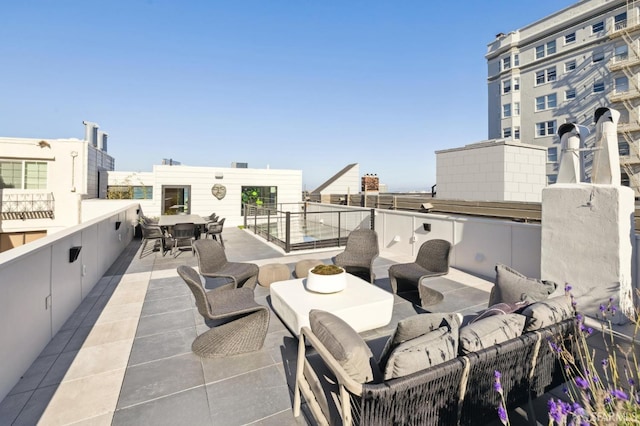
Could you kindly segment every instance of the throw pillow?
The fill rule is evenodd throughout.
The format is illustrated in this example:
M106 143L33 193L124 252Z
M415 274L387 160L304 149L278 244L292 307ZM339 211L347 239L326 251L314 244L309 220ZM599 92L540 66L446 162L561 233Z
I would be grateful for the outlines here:
M526 307L521 313L528 318L524 330L529 331L537 330L544 327L551 325L574 316L574 311L569 297L563 295L532 304Z
M470 320L468 323L472 323L491 316L498 315L503 315L511 313L518 313L530 303L527 300L519 302L511 303L500 303L493 305L488 308L484 310L479 312L477 316Z
M443 326L447 326L454 332L456 337L461 321L458 313L425 313L412 316L402 320L398 324L394 332L387 341L381 354L379 364L382 371L387 363L388 358L392 351L399 345L405 342L430 332L438 329Z
M361 337L342 319L328 312L320 310L310 310L309 317L311 330L351 378L359 383L364 383L380 380L381 374L370 349Z
M457 332L455 337L448 326L444 326L405 342L399 345L392 351L384 368L384 380L402 377L413 373L439 364L454 358L457 356Z
M556 283L527 277L508 267L499 263L496 267L496 282L491 292L488 307L502 302L511 303L526 300L532 302L544 300L548 298L549 294L553 293L557 287Z
M461 328L459 332L460 343L460 353L465 354L477 351L511 339L521 335L525 324L526 316L514 313L509 314L491 316Z

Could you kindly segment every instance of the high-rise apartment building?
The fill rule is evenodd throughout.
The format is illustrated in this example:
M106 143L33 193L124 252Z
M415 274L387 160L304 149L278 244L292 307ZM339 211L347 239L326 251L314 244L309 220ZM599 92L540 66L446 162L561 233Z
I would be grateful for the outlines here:
M633 187L638 195L640 188L640 78L640 1L622 0L584 0L524 27L507 34L501 33L489 44L486 56L488 68L488 139L511 138L547 148L547 183L554 183L557 176L560 154L560 142L557 132L559 126L567 121L588 127L592 134L585 140L587 148L594 144L594 110L602 106L614 108L621 113L618 129L623 183ZM586 176L590 174L592 155L589 151L583 151Z

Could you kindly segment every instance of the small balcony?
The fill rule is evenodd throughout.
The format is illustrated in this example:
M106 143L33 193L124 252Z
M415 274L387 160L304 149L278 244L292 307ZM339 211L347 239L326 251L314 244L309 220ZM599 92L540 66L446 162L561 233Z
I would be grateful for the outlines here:
M54 219L55 201L53 193L46 193L3 193L0 208L0 220L18 220L41 219L45 218Z

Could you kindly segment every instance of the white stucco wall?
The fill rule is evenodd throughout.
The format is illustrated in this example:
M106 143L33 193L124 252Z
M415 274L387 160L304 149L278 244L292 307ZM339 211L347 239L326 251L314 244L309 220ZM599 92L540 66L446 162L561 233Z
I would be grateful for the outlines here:
M14 189L10 188L0 189L0 195L5 201L12 197L19 197L23 195L52 193L54 198L54 219L0 220L0 232L24 232L38 230L45 230L49 233L57 232L66 228L80 223L80 203L83 198L93 197L92 193L87 195L89 189L94 193L97 183L97 166L103 167L113 163L113 158L91 146L85 140L73 139L45 139L0 137L0 160L9 161L43 161L47 163L47 188L35 190ZM73 152L77 153L77 157L72 157Z
M546 148L502 140L474 144L459 148L436 151L437 198L449 199L485 201L509 201L540 202L541 192L546 185L545 167L546 163Z
M191 213L206 216L214 212L222 218L226 218L225 225L237 226L244 223L241 213L241 187L246 186L277 186L277 204L296 203L301 202L302 192L302 170L296 170L208 167L155 165L152 172L143 173L121 172L109 172L109 185L120 185L127 180L133 185L145 185L153 187L153 200L134 200L140 203L144 214L150 216L160 216L162 204L162 187L166 185L191 186ZM211 189L214 184L224 185L226 189L226 195L221 201L212 195ZM220 179L215 176L223 175Z
M360 179L359 164L357 164L321 191L321 195L340 194L356 194L360 193L361 185Z

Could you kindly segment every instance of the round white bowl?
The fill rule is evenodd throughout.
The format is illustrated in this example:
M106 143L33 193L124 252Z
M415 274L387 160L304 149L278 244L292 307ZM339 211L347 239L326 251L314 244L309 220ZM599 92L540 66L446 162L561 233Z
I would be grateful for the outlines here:
M319 293L333 293L341 291L346 288L346 273L343 268L342 273L330 275L321 275L313 273L311 269L310 269L306 280L307 290Z

